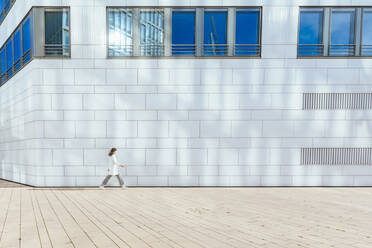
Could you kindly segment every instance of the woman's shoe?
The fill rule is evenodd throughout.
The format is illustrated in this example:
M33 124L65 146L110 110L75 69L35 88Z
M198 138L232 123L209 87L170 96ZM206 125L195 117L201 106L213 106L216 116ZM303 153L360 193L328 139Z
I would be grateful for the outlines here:
M122 189L126 189L128 187L126 185L122 185L121 187Z
M100 189L104 189L104 186L100 185L102 186L99 186Z

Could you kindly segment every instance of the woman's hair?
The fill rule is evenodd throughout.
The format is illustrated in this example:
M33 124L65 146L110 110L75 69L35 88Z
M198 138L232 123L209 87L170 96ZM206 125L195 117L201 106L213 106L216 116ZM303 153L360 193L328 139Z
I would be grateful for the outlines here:
M112 148L109 153L108 156L112 156L117 150L116 148Z

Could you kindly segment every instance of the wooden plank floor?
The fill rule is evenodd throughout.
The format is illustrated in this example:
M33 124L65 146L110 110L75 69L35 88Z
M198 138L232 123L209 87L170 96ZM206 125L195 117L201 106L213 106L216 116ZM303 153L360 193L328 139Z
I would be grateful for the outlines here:
M114 247L192 248L269 247L280 248L301 247L322 248L326 247L349 248L372 247L372 188L130 188L126 190L108 188L104 190L94 189L39 189L28 187L0 187L0 248L19 247L29 248L46 247L100 247L109 248Z

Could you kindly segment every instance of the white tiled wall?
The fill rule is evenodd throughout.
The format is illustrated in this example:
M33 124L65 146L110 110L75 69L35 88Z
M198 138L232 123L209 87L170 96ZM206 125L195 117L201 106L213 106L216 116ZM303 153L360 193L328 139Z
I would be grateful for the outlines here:
M71 59L35 59L13 78L0 88L0 177L37 186L97 186L104 177L108 166L107 154L110 147L117 147L119 160L129 166L121 171L129 185L150 186L357 186L372 185L372 166L300 166L300 147L372 147L372 111L320 110L302 110L302 92L372 92L371 59L296 59L298 5L372 5L367 1L256 0L92 0L18 0L0 28L1 45L32 6L62 5L71 7L71 32L72 52ZM141 59L106 59L106 6L123 6L127 5L144 6L228 6L232 5L263 6L262 58L258 59ZM114 179L111 185L118 184Z

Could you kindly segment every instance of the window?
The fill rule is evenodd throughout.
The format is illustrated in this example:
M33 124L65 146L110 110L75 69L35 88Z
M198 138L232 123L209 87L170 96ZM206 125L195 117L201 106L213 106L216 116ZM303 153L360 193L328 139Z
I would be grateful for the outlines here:
M31 58L32 54L31 49L31 24L30 17L27 17L24 21L22 25L22 45L23 49L22 53L23 57L23 63L27 63Z
M0 22L1 24L4 20L6 16L14 4L15 2L15 0L0 0Z
M8 78L12 77L13 73L13 42L11 38L6 44L6 60L7 76Z
M228 51L227 38L227 9L206 9L204 13L204 32L203 55L210 56L226 56Z
M329 50L329 56L350 56L355 55L355 9L334 8L336 9L332 9L331 28L331 36Z
M321 56L323 53L323 19L324 13L323 9L305 9L307 8L301 10L300 15L299 37L299 41L298 52L299 56Z
M172 15L172 56L194 56L196 47L195 44L195 9L174 9Z
M164 51L164 14L162 10L141 10L140 17L140 54L143 56L162 56Z
M69 13L68 9L46 9L45 12L45 56L70 56L70 48L69 25Z
M361 55L364 56L372 56L372 28L371 30L372 24L372 8L365 8L363 11L362 30Z
M219 8L205 8L201 7L179 8L159 8L155 9L143 8L132 8L110 7L107 10L107 51L108 57L129 56L155 56L194 57L234 56L255 57L260 56L261 52L261 8L235 8L231 7Z
M336 7L312 8L302 7L300 11L299 38L298 43L298 57L310 57L325 56L329 57L372 56L372 32L370 28L372 24L372 8L352 7Z
M21 48L22 50L21 43L21 32L20 28L15 32L13 40L14 54L14 71L17 72L21 67L21 57L22 53Z
M119 8L117 9L109 9L108 14L109 29L108 42L109 45L108 50L109 56L131 56L133 52L132 25L132 11L127 9Z
M236 16L235 39L235 45L234 56L258 56L260 52L259 44L260 42L260 9L256 8L248 9L236 9Z
M0 51L0 57L1 73L1 85L7 80L6 75L6 50L4 46Z

